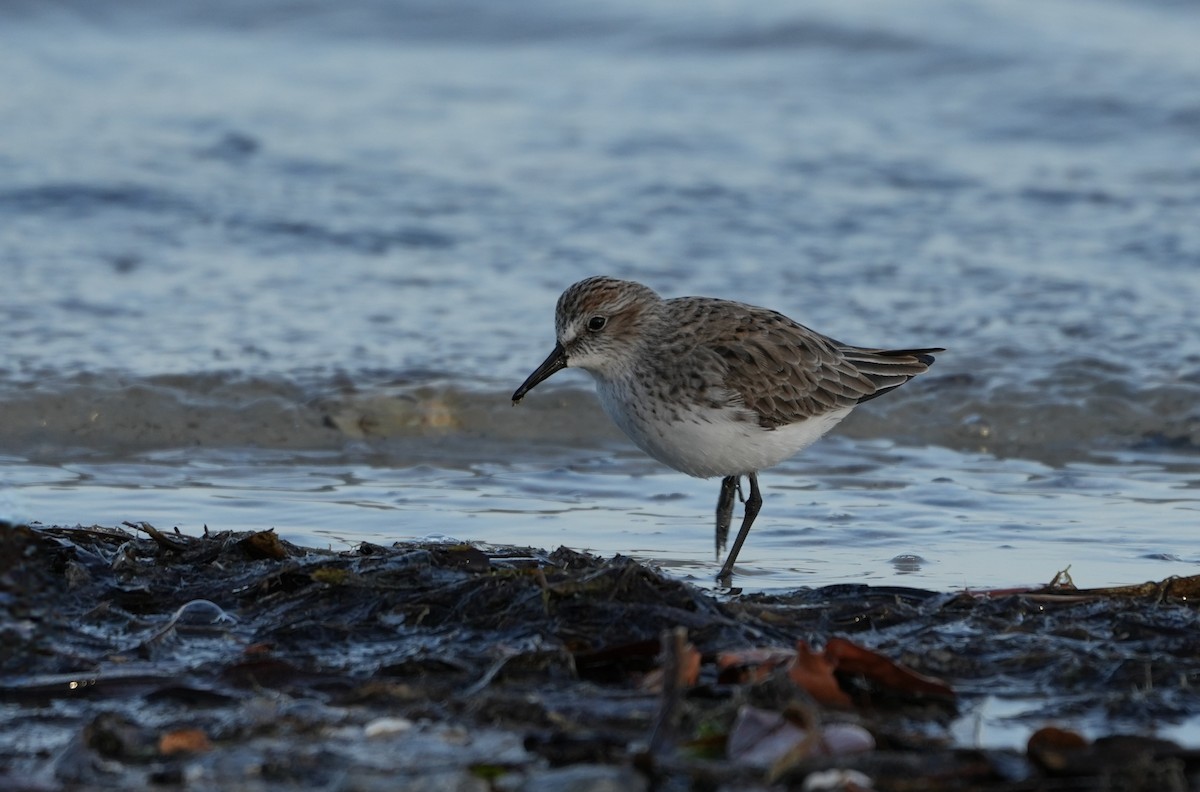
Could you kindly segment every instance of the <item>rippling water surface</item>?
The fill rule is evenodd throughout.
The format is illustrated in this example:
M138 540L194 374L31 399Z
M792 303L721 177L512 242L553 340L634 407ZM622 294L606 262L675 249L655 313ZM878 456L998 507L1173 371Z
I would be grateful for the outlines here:
M768 305L851 344L949 347L928 375L865 407L805 455L763 475L765 509L742 555L742 585L763 590L861 579L941 589L1045 582L1067 565L1079 585L1105 585L1200 572L1200 222L1199 8L1173 2L917 3L693 3L496 4L213 2L195 10L133 0L113 3L7 3L1 12L0 276L0 516L64 524L142 521L184 530L277 528L295 542L336 545L427 536L632 553L708 584L716 569L710 524L718 486L661 468L628 445L597 409L586 374L564 372L513 409L507 397L552 345L554 299L567 284L596 272L636 278L667 295L712 294Z

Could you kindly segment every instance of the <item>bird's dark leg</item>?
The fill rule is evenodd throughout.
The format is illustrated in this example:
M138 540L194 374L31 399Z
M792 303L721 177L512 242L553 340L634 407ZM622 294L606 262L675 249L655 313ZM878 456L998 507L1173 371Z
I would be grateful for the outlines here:
M735 491L740 491L740 479L736 476L727 476L722 479L720 493L716 513L716 557L719 559L721 553L725 548L732 519Z
M731 578L734 565L741 548L762 505L762 500L755 472L747 476L750 484L750 493L745 503L744 516L742 525L731 549L717 577L718 582L727 583ZM725 485L730 479L726 478L723 482L722 497L724 497Z

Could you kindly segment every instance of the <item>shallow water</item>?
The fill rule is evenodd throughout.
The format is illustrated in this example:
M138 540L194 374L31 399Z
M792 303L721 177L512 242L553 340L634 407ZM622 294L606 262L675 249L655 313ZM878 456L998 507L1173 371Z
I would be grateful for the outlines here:
M1078 585L1109 585L1200 572L1193 540L1200 510L1200 115L1195 7L1171 2L838 4L676 4L465 4L452 13L424 3L290 4L206 3L204 14L142 2L6 4L0 38L5 140L0 165L0 505L4 516L66 524L148 521L162 528L277 528L290 540L323 545L432 536L633 554L708 584L716 570L711 523L718 483L692 480L647 460L619 436L596 406L585 375L567 371L512 409L509 394L551 347L553 301L568 283L599 271L642 280L666 295L714 294L771 306L851 344L949 347L930 374L865 407L805 455L761 476L766 504L741 558L740 585L768 590L862 579L939 589L1043 583L1068 565Z
M1122 463L1073 463L1061 466L930 448L899 447L889 443L831 438L818 450L763 477L765 508L739 563L738 584L751 589L779 589L839 582L898 583L942 590L1046 583L1066 566L1079 586L1103 586L1195 573L1200 557L1186 540L1200 510L1194 470L1190 485L1160 458L1128 458ZM212 454L174 451L147 455L124 462L81 461L59 465L10 464L8 476L23 509L49 524L78 521L77 499L87 499L89 520L107 526L131 519L196 534L205 528L247 530L276 527L287 540L340 548L365 540L380 543L442 535L462 540L554 547L562 545L606 555L620 553L655 562L699 584L710 586L717 567L710 522L716 482L691 479L639 459L635 450L618 448L521 463L478 461L454 469L425 463L400 468L342 454Z

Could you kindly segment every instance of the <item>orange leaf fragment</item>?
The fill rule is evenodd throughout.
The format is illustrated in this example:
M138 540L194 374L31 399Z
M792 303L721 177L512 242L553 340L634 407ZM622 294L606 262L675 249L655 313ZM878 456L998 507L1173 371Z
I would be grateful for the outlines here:
M1085 752L1089 745L1088 740L1077 732L1048 725L1036 731L1029 739L1027 746L1028 757L1047 770L1054 772L1067 770L1074 764L1087 761Z
M678 659L678 667L676 679L676 685L680 688L694 687L698 683L701 669L702 655L690 642L683 647L682 652ZM643 678L640 685L641 689L649 691L662 691L664 676L664 670L661 666L647 673Z
M825 658L834 668L844 673L861 675L880 687L891 691L920 696L928 696L946 699L955 699L954 690L940 680L919 673L893 661L876 652L869 650L843 638L833 637L826 642Z
M718 679L723 683L751 683L760 681L766 678L777 668L791 661L795 655L794 651L780 648L768 647L718 653L716 660L718 669Z
M678 679L681 687L693 687L699 682L702 655L691 643L687 643L683 655L680 659L680 663Z
M160 736L158 747L160 755L172 755L180 753L200 753L209 751L213 747L203 730L191 728L167 732Z
M829 657L828 649L823 653L814 652L805 641L801 640L797 643L795 659L789 669L789 676L793 682L806 691L819 703L840 708L849 708L853 705L850 697L842 690L834 673L837 663Z

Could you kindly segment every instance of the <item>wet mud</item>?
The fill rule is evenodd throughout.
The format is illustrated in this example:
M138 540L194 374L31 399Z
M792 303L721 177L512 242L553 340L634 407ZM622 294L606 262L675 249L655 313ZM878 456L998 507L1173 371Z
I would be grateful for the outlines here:
M1158 735L1200 713L1200 579L1184 578L1118 589L1077 591L1065 577L1040 590L960 592L840 585L777 596L706 592L626 558L604 560L573 552L449 545L360 546L350 553L295 547L270 532L186 536L141 524L118 528L0 526L0 788L14 790L138 789L505 790L864 789L887 790L1183 790L1200 784L1200 751ZM1015 719L1030 735L1021 747L982 747L961 736L973 713L996 699L1035 702ZM1068 725L1101 724L1084 735Z

